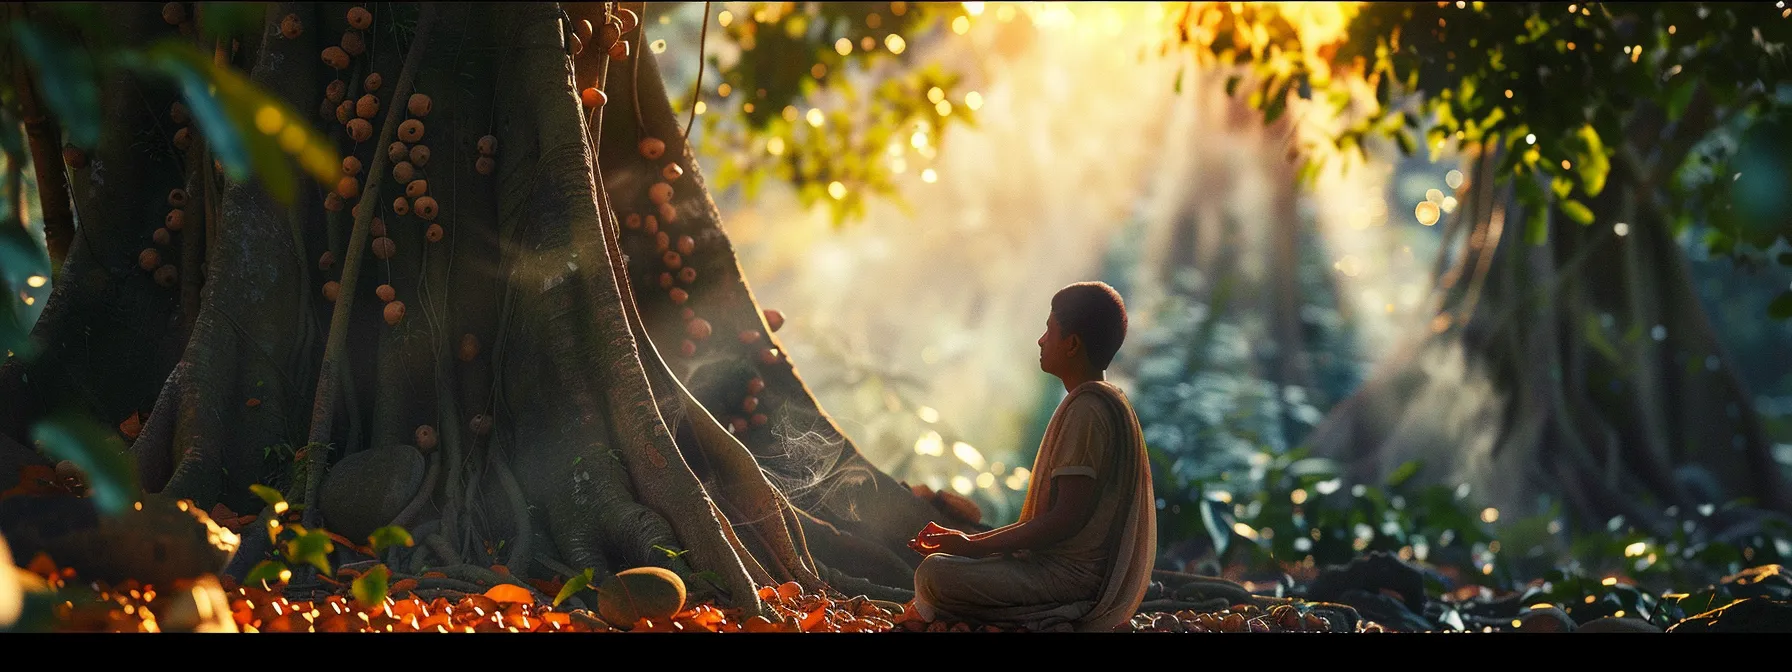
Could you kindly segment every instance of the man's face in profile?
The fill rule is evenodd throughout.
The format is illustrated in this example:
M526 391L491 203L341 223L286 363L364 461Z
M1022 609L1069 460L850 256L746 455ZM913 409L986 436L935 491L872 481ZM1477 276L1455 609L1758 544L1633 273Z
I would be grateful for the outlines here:
M1063 335L1059 324L1054 315L1048 315L1046 331L1037 342L1040 348L1040 367L1042 371L1056 375L1064 369L1069 356L1068 352L1072 345L1070 338Z

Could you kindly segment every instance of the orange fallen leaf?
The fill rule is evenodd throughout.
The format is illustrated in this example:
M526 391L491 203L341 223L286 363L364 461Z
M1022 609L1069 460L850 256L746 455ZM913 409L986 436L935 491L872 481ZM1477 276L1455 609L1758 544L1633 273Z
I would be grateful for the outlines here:
M438 571L425 571L422 576L425 578L447 578L445 573Z
M505 566L501 564L495 564L491 566L492 571L503 576L510 576L511 574L510 570Z
M49 578L57 575L57 567L50 557L45 553L40 551L33 558L26 568L28 571L41 577Z
M408 578L397 581L390 586L389 592L394 593L408 592L416 589L418 585L418 580Z
M534 604L533 595L525 588L510 584L499 584L486 591L485 596L497 602L504 603L515 603Z
M142 418L140 412L133 412L133 414L122 421L119 425L119 429L127 439L134 440L139 436L142 428Z
M247 406L252 408L259 406L261 402L258 398L250 398L245 402Z

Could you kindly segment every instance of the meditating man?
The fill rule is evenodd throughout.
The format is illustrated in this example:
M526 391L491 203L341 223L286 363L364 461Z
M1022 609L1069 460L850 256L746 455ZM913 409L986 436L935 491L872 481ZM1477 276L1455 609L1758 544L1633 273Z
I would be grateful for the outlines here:
M1148 585L1156 551L1155 504L1147 455L1136 417L1124 394L1103 375L1124 339L1127 319L1121 296L1105 283L1085 282L1066 286L1053 297L1044 335L1039 340L1041 369L1059 378L1068 393L1052 417L1032 468L1032 479L1017 523L973 536L931 523L910 544L926 556L916 571L913 611L926 621L945 619L1037 631L1109 631L1128 620L1140 605Z

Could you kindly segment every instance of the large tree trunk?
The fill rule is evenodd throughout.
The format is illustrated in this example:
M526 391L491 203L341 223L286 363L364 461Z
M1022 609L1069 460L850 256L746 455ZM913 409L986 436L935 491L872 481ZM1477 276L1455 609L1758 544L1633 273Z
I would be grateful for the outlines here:
M413 91L434 98L422 140L432 159L415 171L440 209L441 241L426 241L429 219L394 211L403 190L383 142L352 142L329 105L321 110L338 150L361 160L361 195L326 213L324 191L306 184L293 207L279 206L257 183L235 183L215 174L200 142L185 156L143 157L131 145L137 135L173 136L165 111L174 95L125 76L107 83L105 138L72 182L81 227L34 338L44 353L29 364L9 363L0 383L5 436L22 442L33 420L71 406L112 423L140 409L150 415L131 449L147 490L209 507L261 510L250 484L275 484L306 505L306 520L331 526L331 479L370 479L411 494L394 521L417 531L419 549L401 554L401 569L505 565L518 577L658 564L684 574L695 599L713 597L756 608L755 586L786 581L903 599L917 559L904 542L939 512L867 462L813 399L752 297L639 32L629 34L635 57L611 63L601 48L570 54L566 13L553 4L459 4L425 8L376 6L366 53L340 74L323 66L317 54L347 30L344 4L270 4L262 40L239 55L253 80L299 111L317 110L326 83L342 78L355 101L369 72L382 74L375 138L391 135ZM653 213L646 192L674 162L675 215L659 227L696 277L673 281L689 298L675 303L659 278L667 262L654 238L626 225L632 213ZM187 277L163 288L135 266L139 252L167 213L167 191L185 185L193 195L180 241L160 252ZM421 485L341 461L368 451L414 457L413 436L426 424L440 436ZM150 38L170 32L153 5L120 9L125 34ZM603 72L610 103L587 117L577 94ZM390 284L407 311L392 327L372 289ZM606 2L568 5L572 19L604 25ZM479 139L496 136L495 171L477 171ZM369 258L376 228L399 250L387 260ZM306 30L294 40L279 37L280 18L298 14ZM664 140L666 156L649 161L637 146L644 136ZM336 304L318 300L329 281L341 282ZM696 317L708 321L710 337L692 336ZM749 378L764 385L747 409Z
M1334 409L1309 438L1318 454L1341 459L1354 481L1376 483L1409 459L1424 462L1418 482L1468 484L1480 504L1533 515L1540 494L1562 501L1574 524L1601 528L1613 515L1660 533L1673 524L1663 510L1677 506L1681 512L1746 496L1761 510L1792 514L1792 502L1752 405L1694 295L1685 257L1655 202L1653 184L1634 165L1616 160L1605 190L1589 203L1598 218L1586 228L1552 211L1547 242L1535 246L1524 241L1524 216L1508 188L1492 186L1493 155L1471 161L1457 218L1446 226L1432 313L1358 391Z

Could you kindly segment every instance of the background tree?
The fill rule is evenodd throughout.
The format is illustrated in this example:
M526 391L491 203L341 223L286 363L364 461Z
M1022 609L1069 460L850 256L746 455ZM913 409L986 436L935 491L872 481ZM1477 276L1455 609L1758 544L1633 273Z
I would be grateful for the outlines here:
M1299 10L1269 5L1190 4L1181 22L1181 39L1222 62L1248 64L1249 98L1272 121L1283 113L1289 94L1325 100L1356 116L1332 147L1313 147L1303 171L1318 171L1376 136L1389 136L1404 152L1453 144L1471 158L1436 266L1435 314L1311 435L1315 453L1341 459L1357 481L1378 481L1412 458L1424 460L1423 482L1471 482L1489 504L1529 511L1538 493L1562 498L1581 525L1597 525L1614 516L1658 532L1672 524L1662 509L1685 511L1738 498L1769 512L1792 512L1792 501L1749 394L1719 343L1690 283L1687 261L1674 239L1694 224L1705 224L1712 249L1745 264L1765 260L1787 234L1789 218L1756 199L1730 202L1730 190L1782 190L1785 171L1756 151L1727 156L1721 137L1772 132L1785 108L1777 86L1784 76L1788 10L1770 5L1486 3L1367 4L1354 12L1345 38L1321 43L1301 40ZM1441 213L1420 203L1416 216L1435 220ZM1721 512L1720 526L1747 513ZM1486 381L1478 394L1463 381Z

